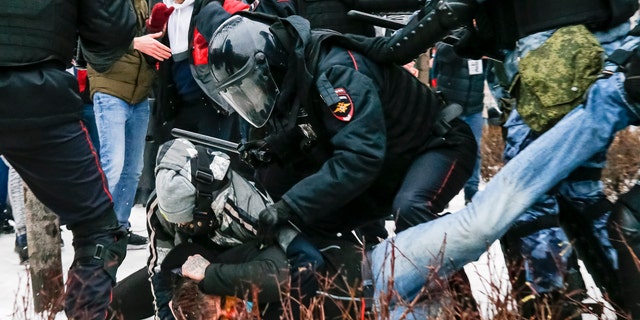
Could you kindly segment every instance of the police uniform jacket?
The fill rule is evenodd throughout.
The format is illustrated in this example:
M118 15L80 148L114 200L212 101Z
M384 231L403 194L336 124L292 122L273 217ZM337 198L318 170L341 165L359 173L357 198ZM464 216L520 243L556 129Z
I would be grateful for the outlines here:
M301 225L311 225L327 231L350 230L364 223L390 214L392 202L406 171L416 156L422 153L442 139L431 132L444 105L433 92L400 66L378 65L357 52L331 45L333 36L327 38L319 33L310 34L306 23L297 17L289 17L282 22L293 27L308 46L301 45L304 41L298 41L295 49L297 61L290 61L276 109L269 123L272 131L287 118L285 110L301 100L303 110L308 113L313 130L318 136L317 143L308 151L301 151L257 173L274 199L281 197L296 213L294 219L302 219Z

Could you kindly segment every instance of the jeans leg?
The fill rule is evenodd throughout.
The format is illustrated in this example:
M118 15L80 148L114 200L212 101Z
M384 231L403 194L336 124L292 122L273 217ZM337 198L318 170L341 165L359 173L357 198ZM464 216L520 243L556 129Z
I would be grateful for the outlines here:
M129 106L126 102L118 98L102 93L98 92L94 94L94 106L96 126L98 131L100 148L100 162L107 179L110 191L112 195L114 204L114 208L119 205L121 196L118 185L125 163L126 139L126 128ZM128 216L120 216L118 211L115 212L121 225L128 225Z
M12 208L13 219L15 223L15 230L17 236L21 235L26 234L25 205L24 187L22 179L15 169L13 167L9 167L9 196Z
M149 108L148 99L129 107L125 128L125 132L124 155L122 171L113 192L114 200L114 208L120 224L128 228L130 226L129 219L134 201L138 183L142 172L144 147L149 118Z
M465 201L469 201L478 190L481 174L480 170L481 168L481 140L483 131L484 121L482 114L482 112L477 113L466 116L459 117L468 124L472 131L478 148L477 150L475 162L473 172L470 177L467 181L464 186L464 195Z
M517 219L526 228L514 229L501 239L506 261L509 268L509 275L513 286L519 300L535 292L537 294L560 291L565 288L565 276L575 259L570 243L563 231L557 224L553 227L549 227L548 223L542 222L544 216L557 215L559 211L555 196L546 194L541 197ZM527 126L516 110L511 113L508 122L505 126L508 131L504 157L507 162L518 154L539 136ZM524 308L522 312L532 312L531 308ZM525 317L528 313L522 313Z
M378 245L372 253L373 271L376 282L376 294L378 298L390 290L396 291L398 298L411 300L416 297L424 285L431 266L439 266L436 270L440 276L446 277L466 264L477 259L495 240L502 236L520 214L534 203L538 198L593 155L607 146L617 132L638 119L631 113L624 97L622 85L623 77L619 72L610 78L597 81L592 87L586 104L575 109L513 159L489 182L484 190L477 193L467 207L455 213L408 229ZM390 308L395 308L398 300L393 297ZM393 288L389 288L387 281L394 278Z

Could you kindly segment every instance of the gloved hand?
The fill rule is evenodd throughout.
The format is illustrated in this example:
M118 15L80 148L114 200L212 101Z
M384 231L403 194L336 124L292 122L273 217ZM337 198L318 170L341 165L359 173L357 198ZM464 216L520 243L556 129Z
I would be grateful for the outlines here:
M259 139L261 140L255 140L249 141L245 143L241 143L238 148L240 159L247 164L253 168L256 168L264 166L272 162L273 158L273 153L271 152L269 144L265 140Z
M279 229L286 224L290 219L292 217L293 211L283 200L281 200L262 210L259 214L257 236L258 244L260 248L275 244L277 240Z
M485 56L500 60L504 60L504 54L498 49L496 33L495 34L493 23L481 5L474 14L473 23L469 23L463 28L458 29L453 33L460 39L457 43L453 45L454 50L458 56L470 59L480 59Z
M457 43L453 45L454 51L458 56L469 59L480 59L485 56L501 60L505 59L504 58L493 44L493 39L489 38L480 31L472 27L464 28L464 31L460 32L460 38Z
M163 31L164 28L171 14L175 8L173 7L168 7L163 3L161 2L156 4L153 8L150 16L146 22L147 31L150 33L155 33Z

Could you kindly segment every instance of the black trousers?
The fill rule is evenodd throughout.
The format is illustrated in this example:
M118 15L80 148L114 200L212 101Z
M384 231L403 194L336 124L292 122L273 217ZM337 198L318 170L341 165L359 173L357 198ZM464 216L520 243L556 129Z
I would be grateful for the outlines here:
M0 151L16 170L37 198L59 216L61 225L66 225L74 234L73 246L76 254L66 284L65 310L68 317L80 319L99 319L103 318L108 306L114 279L107 271L107 266L116 267L124 258L126 248L119 250L113 245L117 238L123 236L117 229L117 223L106 179L101 169L96 151L91 143L87 128L78 120L58 125L34 129L3 131L0 135ZM86 258L86 248L95 248L98 244L107 249L108 253L100 259Z
M0 152L16 170L38 199L59 216L61 225L75 225L84 221L90 221L102 218L113 207L106 178L100 166L97 152L91 143L87 128L78 120L58 125L43 127L35 129L3 131L0 134Z
M401 186L394 199L392 213L396 220L396 233L415 225L437 218L439 213L443 211L447 205L460 191L472 173L476 159L477 146L472 132L467 124L457 119L451 122L453 128L446 134L442 145L428 150L414 159L405 176Z
M259 251L256 241L251 241L219 252L215 249L195 243L182 243L171 250L162 263L160 277L166 277L169 282L178 281L178 276L172 273L173 269L180 268L190 255L199 254L209 261L220 265L213 274L208 274L207 277L213 277L218 285L215 295L226 296L233 296L246 291L237 287L239 283L246 282L246 287L263 282L258 295L258 300L265 303L260 305L262 319L279 319L282 311L279 301L281 297L281 292L279 284L285 284L288 276L287 260L283 252L277 247L271 247ZM113 299L109 309L109 319L140 319L149 317L154 315L154 299L147 266L145 266L118 282L113 292ZM258 265L262 261L274 263L278 272L272 273L261 273L265 270ZM260 278L267 279L272 279L275 281L259 281ZM172 292L166 292L171 298Z

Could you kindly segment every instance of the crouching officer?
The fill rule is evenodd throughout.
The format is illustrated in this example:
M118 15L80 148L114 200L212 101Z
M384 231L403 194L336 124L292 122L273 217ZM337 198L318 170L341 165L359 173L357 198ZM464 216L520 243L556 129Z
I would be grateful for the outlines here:
M258 235L267 244L282 226L292 225L308 234L336 237L369 223L377 222L391 214L395 214L398 227L405 227L433 219L459 191L472 172L476 148L473 134L465 123L456 119L456 107L447 108L429 88L399 66L374 63L362 54L331 45L331 39L343 37L339 34L320 30L311 32L307 21L297 16L279 20L270 26L254 15L231 16L213 35L209 47L209 60L215 88L223 100L253 126L252 139L240 147L241 157L256 168L256 176L276 202L260 213ZM388 235L382 229L365 237L370 243Z
M64 309L69 319L104 319L116 277L116 271L126 255L126 231L119 228L105 178L86 129L81 120L82 103L76 78L64 70L70 67L76 39L80 37L86 59L96 70L106 71L131 45L134 34L135 17L129 0L118 0L106 2L48 0L35 2L0 2L0 82L0 152L16 170L38 199L58 215L62 224L66 224L73 234L74 259L68 274Z

